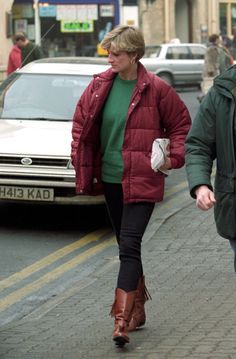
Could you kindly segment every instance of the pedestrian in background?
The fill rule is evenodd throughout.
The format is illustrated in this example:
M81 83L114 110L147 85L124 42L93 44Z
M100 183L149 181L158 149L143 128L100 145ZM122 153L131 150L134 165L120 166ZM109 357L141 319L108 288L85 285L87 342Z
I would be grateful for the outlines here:
M224 72L229 67L234 64L233 58L229 51L223 44L219 35L217 34L212 34L209 38L209 44L205 56L204 60L203 73L203 79L201 85L202 94L198 98L200 103L212 85L213 85L213 81L216 76Z
M144 307L145 302L148 298L141 256L141 244L144 233L154 208L155 203L163 200L165 175L160 171L154 172L151 167L151 154L153 141L157 138L166 137L170 139L170 153L161 169L179 168L184 165L184 141L190 126L190 118L188 110L174 89L154 74L146 70L140 61L145 51L145 45L142 33L134 27L124 26L119 26L106 34L101 43L102 47L108 51L108 61L111 66L108 70L95 76L81 97L77 105L73 120L72 137L72 160L76 173L76 189L78 194L86 194L91 195L104 193L106 202L117 240L119 251L120 266L111 314L115 319L113 338L117 345L123 345L129 341L128 331L134 330L145 324L146 317Z
M231 43L230 50L235 60L236 58L236 27L233 27L232 30L233 37L231 41Z
M209 91L201 105L186 140L186 168L191 195L196 201L197 207L203 210L208 210L213 207L216 225L219 235L229 240L234 250L236 249L236 165L235 157L236 145L236 134L235 109L236 97L236 66L232 66L222 74L215 78L213 87ZM212 167L216 159L216 165L215 186L214 191L211 179ZM236 260L235 262L235 272L236 270Z
M231 64L232 66L232 59L229 51L226 47L222 45L220 37L218 34L212 34L209 38L209 45L205 55L203 73L203 77L211 77L213 78L218 75L225 71Z
M22 60L21 55L21 51L19 47L16 44L15 36L13 36L13 44L14 44L9 54L8 59L7 71L7 75L9 75L16 70L21 67Z
M19 32L15 34L15 42L18 48L20 48L21 52L22 62L22 66L23 66L35 60L39 59L43 57L43 54L41 48L37 45L36 45L31 41L27 38L26 33L25 35L23 32Z

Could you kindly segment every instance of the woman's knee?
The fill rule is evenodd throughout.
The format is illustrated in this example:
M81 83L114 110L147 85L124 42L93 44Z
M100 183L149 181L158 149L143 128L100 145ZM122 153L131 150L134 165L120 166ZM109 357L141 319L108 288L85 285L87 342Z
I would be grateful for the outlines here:
M137 238L123 237L122 234L120 235L119 250L120 258L128 257L137 259L141 258L141 240Z

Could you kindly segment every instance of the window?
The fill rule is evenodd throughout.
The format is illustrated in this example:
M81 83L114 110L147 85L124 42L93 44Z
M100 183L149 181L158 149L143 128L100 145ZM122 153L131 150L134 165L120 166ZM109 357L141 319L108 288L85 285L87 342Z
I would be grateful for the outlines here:
M188 48L185 46L178 46L174 47L175 46L168 48L167 53L167 59L173 59L177 60L184 59L190 59L190 54Z
M236 27L236 3L232 4L228 2L221 2L219 6L219 19L220 31L223 36L227 36L231 37L231 35L235 33Z
M232 33L234 28L235 30L236 26L236 4L232 4L231 7L231 21Z
M227 4L220 4L219 10L220 18L219 17L220 30L221 34L226 35L227 33Z
M202 47L193 46L191 47L190 48L192 55L192 59L204 59L205 54L206 50Z
M145 48L145 52L144 57L148 57L150 58L154 57L158 57L160 53L161 49L161 47L157 45L155 46L154 44L153 46L149 45L151 46L146 46Z

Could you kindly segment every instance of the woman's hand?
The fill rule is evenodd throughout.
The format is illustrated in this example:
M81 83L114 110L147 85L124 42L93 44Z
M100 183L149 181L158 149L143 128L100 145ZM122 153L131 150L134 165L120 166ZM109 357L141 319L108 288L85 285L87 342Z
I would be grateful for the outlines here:
M169 157L166 157L165 162L160 168L160 171L165 170L170 170L171 168L171 161Z
M216 202L216 200L213 192L205 185L201 185L195 190L196 198L196 206L200 209L206 211L211 208L213 207Z

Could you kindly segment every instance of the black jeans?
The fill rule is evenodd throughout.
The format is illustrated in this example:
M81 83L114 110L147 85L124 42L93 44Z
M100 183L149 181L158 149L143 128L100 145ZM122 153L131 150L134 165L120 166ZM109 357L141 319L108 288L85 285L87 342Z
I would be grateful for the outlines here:
M127 292L136 290L138 284L139 278L143 275L143 271L141 255L141 246L142 238L149 221L154 208L155 203L146 202L142 202L126 204L123 203L123 193L121 184L104 183L105 191L105 197L109 214L116 236L119 248L120 267L118 276L117 287Z

